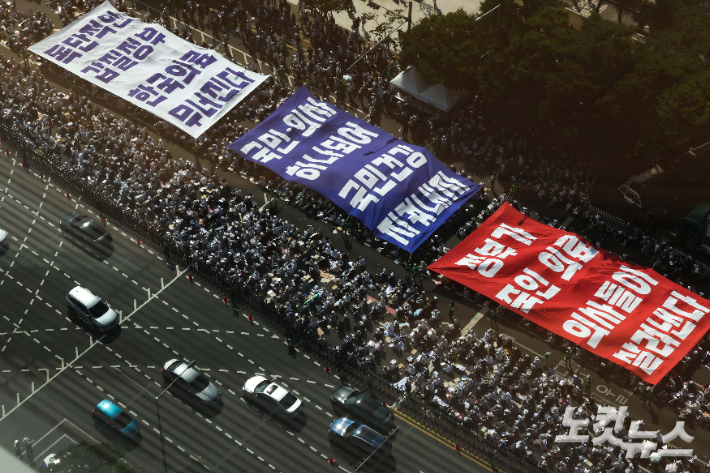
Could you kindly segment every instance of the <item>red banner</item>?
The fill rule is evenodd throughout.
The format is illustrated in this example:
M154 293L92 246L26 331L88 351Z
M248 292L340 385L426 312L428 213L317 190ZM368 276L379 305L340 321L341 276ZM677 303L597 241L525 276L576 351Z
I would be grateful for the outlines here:
M541 326L587 349L628 369L645 381L656 384L688 353L710 328L710 302L665 278L651 269L627 262L603 250L598 250L580 236L553 228L526 217L506 203L463 242L431 265L430 269L473 289Z

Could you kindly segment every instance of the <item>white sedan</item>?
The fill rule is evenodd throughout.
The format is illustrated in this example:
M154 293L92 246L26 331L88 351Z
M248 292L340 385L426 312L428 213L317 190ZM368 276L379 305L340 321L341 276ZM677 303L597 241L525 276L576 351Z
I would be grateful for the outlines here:
M6 245L8 241L8 236L7 234L4 230L0 229L0 247L2 247Z
M77 286L67 294L66 300L69 310L77 315L86 322L102 331L107 331L111 330L118 325L119 321L118 314L112 309L107 304L85 288Z
M244 388L245 397L259 405L271 413L275 413L288 418L294 418L302 411L302 401L296 396L284 388L268 379L261 376L255 376L246 381Z

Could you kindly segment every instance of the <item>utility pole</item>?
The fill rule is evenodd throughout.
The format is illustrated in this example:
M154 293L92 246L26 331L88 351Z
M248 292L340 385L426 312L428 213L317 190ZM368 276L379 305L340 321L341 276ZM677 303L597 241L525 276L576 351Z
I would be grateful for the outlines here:
M412 14L413 4L413 0L412 0L409 2L408 13L408 27L407 31L409 32L411 30L412 22Z
M497 20L495 37L495 41L497 44L498 40L498 35L500 19L500 12L502 8L502 3L500 3L497 12Z
M371 48L367 51L359 56L343 73L347 73L350 69L364 57L376 48L386 39L401 28L405 24L404 20L402 23L384 37Z
M495 40L493 48L497 42L498 34L500 19L500 11L503 4L499 4L494 7L476 18L477 19L473 20L477 22L495 10L497 10L497 20L495 34ZM485 57L490 51L487 51L481 58Z

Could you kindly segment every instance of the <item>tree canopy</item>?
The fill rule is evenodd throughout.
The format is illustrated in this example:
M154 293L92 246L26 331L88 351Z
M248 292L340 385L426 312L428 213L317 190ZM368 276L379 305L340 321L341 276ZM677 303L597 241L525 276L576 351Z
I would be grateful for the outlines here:
M595 12L577 30L570 26L569 13L554 0L529 0L520 5L511 0L501 0L499 20L495 11L480 19L461 10L448 14L424 18L402 37L402 51L398 58L404 66L415 65L427 81L471 91L478 95L480 106L493 111L500 122L546 130L550 139L591 160L603 155L613 159L635 156L635 160L649 161L677 154L706 141L710 122L710 74L706 62L710 60L710 17L698 10L699 0L663 0L641 4L634 16L640 24L632 26L604 20ZM648 24L650 32L645 41L634 41L631 36ZM497 0L485 0L480 11L485 12L498 5Z

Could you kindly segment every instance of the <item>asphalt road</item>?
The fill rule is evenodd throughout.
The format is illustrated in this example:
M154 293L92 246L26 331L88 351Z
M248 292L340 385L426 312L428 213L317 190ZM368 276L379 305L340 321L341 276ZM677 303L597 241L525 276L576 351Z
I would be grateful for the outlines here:
M35 457L39 459L69 443L81 441L121 441L92 420L91 409L105 397L127 409L141 425L141 437L136 445L129 445L124 459L146 472L167 471L330 471L335 469L355 471L359 461L329 442L327 428L336 417L329 396L342 382L305 354L290 351L283 339L256 322L250 325L245 314L234 315L231 306L222 302L222 296L188 280L183 267L172 271L158 254L140 245L108 222L114 238L112 252L106 257L98 256L63 234L57 223L72 210L93 213L78 202L13 162L4 158L0 162L0 226L10 234L9 246L0 253L0 401L4 415L0 421L0 445L9 448L16 437L36 439ZM463 455L457 455L451 446L401 419L391 455L379 462L364 465L359 471L406 472L466 471L486 469ZM170 391L157 402L111 367L120 367L124 374L156 396L163 390L160 367L170 359L197 360L197 366L223 391L223 407L214 412ZM305 400L304 414L291 424L275 419L243 399L242 387L246 379L258 373L279 381ZM64 299L68 291L77 284L90 289L122 314L121 328L102 336L69 317ZM326 462L332 456L335 466Z

